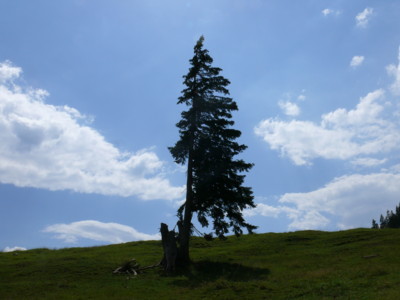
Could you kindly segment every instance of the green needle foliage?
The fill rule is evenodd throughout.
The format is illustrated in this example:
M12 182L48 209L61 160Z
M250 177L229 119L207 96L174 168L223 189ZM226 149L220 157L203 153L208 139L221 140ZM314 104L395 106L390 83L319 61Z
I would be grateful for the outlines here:
M242 228L246 228L251 233L256 227L245 222L241 212L248 207L255 207L251 188L243 186L245 176L243 173L249 171L253 165L240 159L233 159L248 147L234 141L241 136L241 132L233 128L232 112L238 110L237 103L230 98L227 86L231 83L219 73L223 70L212 66L213 60L207 50L203 48L204 37L202 35L194 47L194 55L190 62L191 66L183 82L186 87L179 98L178 104L185 104L189 109L181 113L182 118L177 124L179 131L180 138L175 145L169 149L176 163L183 164L187 163L187 190L186 201L178 211L180 222L180 259L188 260L188 242L190 234L193 213L197 214L198 220L203 227L208 225L211 218L213 225L213 229L217 236L222 236L228 233L230 228L238 236L243 233Z

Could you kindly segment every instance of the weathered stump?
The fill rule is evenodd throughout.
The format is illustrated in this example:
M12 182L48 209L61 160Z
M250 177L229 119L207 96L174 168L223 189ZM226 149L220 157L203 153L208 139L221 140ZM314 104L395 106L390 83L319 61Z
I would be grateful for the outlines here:
M160 264L163 266L165 271L169 272L173 272L175 269L176 262L178 250L177 247L175 232L174 230L170 231L168 229L168 225L161 223L160 231L161 233L163 249L164 252L163 257Z

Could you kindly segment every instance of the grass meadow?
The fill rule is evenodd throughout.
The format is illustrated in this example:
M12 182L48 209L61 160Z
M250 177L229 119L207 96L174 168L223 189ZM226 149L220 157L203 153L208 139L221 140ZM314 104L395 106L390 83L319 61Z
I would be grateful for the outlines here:
M400 299L400 230L392 229L377 230L367 229L355 229L335 232L307 231L245 235L238 238L231 236L226 241L216 240L209 242L201 238L191 238L191 257L194 263L187 269L178 271L172 275L167 275L160 269L150 269L137 276L115 275L112 271L134 257L142 266L151 265L158 262L162 255L161 241L134 242L107 246L84 248L69 248L56 250L42 249L14 252L0 253L0 299L178 299L391 299Z

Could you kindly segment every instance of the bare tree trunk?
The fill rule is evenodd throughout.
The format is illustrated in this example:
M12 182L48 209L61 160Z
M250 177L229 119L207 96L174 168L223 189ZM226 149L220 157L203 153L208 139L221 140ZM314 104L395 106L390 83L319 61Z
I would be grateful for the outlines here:
M183 222L180 227L179 230L180 245L178 253L179 264L185 265L190 262L189 249L189 241L191 233L191 223L193 212L192 214L193 193L192 188L193 182L192 159L192 152L190 150L188 160L187 178L186 191L186 198Z

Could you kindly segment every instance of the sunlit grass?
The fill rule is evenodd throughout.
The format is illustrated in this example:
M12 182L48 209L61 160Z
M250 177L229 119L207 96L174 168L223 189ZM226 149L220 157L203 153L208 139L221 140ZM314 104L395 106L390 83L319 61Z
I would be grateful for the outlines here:
M101 247L64 249L58 250L39 249L10 253L0 253L0 299L400 299L400 231L393 229L377 230L357 229L337 232L304 231L300 232L246 235L239 238L230 237L225 241L216 240L209 242L199 238L193 238L191 246L191 255L194 263L188 270L181 270L174 275L168 277L161 269L151 269L135 277L124 275L113 275L111 271L134 257L142 266L151 265L158 262L162 255L161 242L157 241L128 243Z

